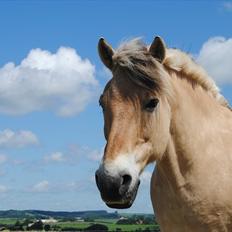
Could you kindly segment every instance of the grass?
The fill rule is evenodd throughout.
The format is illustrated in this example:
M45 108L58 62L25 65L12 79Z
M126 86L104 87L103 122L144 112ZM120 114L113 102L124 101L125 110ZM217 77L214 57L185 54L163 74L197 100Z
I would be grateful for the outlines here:
M153 225L140 225L136 224L124 225L113 224L111 225L105 224L107 227L108 225L109 231L116 230L116 228L120 228L123 231L135 231L137 229L146 229L144 228L154 229L158 228L157 226L152 224Z
M159 225L149 224L146 225L142 224L143 225L137 224L121 225L116 223L117 220L113 219L98 219L93 222L60 222L56 223L56 225L61 227L62 228L69 228L82 229L87 227L91 225L91 224L95 224L98 223L104 225L108 227L109 231L114 231L117 229L115 228L119 228L123 231L134 231L137 229L143 229L148 228L152 230L157 229Z
M82 229L87 227L92 223L88 222L59 222L54 224L62 228L69 228L73 227L71 228Z
M114 224L119 220L117 219L112 219L98 218L100 219L95 219L94 221L95 223L99 223L102 224L100 223L107 224Z
M15 224L16 222L17 220L18 222L18 219L12 218L0 218L0 224L11 225Z

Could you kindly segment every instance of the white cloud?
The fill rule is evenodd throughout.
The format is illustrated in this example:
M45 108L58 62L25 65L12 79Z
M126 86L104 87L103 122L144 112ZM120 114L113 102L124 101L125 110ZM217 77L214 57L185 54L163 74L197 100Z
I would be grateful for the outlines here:
M0 164L2 164L6 162L7 160L7 156L3 154L0 154Z
M228 84L228 83L232 84L232 38L226 39L223 37L213 37L204 43L201 49L197 58L197 62L203 66L209 74L219 85Z
M9 129L4 129L6 130L0 131L0 147L15 148L20 148L31 145L36 145L39 143L38 139L36 135L30 131L25 130L17 131L13 131Z
M232 11L232 2L224 2L223 5L224 9L226 9L228 11Z
M0 185L0 193L4 193L8 191L6 190L8 190L6 186L2 185Z
M47 180L44 180L32 186L29 190L29 192L35 192L40 193L47 192L51 193L64 192L75 191L80 190L81 186L81 182L76 181L72 181L60 182L52 183ZM28 189L27 190L28 192Z
M0 113L12 115L25 114L34 111L50 110L61 116L70 116L75 115L84 110L86 106L95 95L97 89L98 83L95 77L95 68L88 59L83 59L76 53L75 49L64 47L60 47L54 55L49 51L38 49L32 49L24 60L17 66L11 62L4 65L0 70Z
M32 191L35 192L47 192L49 189L49 182L46 180L44 180L36 184L32 187Z
M53 162L51 161L56 162L60 162L65 161L65 159L63 153L59 152L55 152L51 154L44 157L44 160L47 162L51 162L49 161Z

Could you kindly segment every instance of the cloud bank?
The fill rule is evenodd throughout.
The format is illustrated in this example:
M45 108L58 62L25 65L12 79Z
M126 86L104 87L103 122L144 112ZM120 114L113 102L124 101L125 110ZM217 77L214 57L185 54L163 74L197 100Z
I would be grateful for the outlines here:
M44 157L44 161L47 162L61 162L65 161L65 160L64 156L62 152L56 152L52 153Z
M224 9L230 12L232 12L232 2L226 1L228 2L224 2L223 5Z
M213 79L220 85L228 84L232 84L232 38L226 39L223 37L213 37L204 43L201 49L197 58L197 62L202 65Z
M36 184L32 187L32 191L35 192L47 192L49 189L49 182L46 180L44 180Z
M30 131L25 130L17 131L13 131L9 129L4 129L6 130L0 131L0 148L22 148L28 146L35 145L39 144L39 141L36 135Z
M16 115L25 114L30 112L46 110L55 112L58 116L72 116L77 114L82 111L95 95L98 84L97 80L95 78L95 68L88 59L83 59L76 53L75 49L64 47L60 47L55 54L41 49L32 49L27 56L19 65L16 65L12 62L5 64L0 70L0 113L11 115Z

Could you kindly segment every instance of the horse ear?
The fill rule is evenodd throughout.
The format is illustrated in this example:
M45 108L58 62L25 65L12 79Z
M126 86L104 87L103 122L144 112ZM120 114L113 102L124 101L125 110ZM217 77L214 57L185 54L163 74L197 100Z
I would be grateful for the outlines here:
M164 42L161 37L158 37L157 35L153 41L149 49L150 54L161 63L162 63L165 58L166 52L166 46Z
M109 68L111 71L113 67L113 61L112 56L113 58L114 51L110 45L103 39L105 38L100 38L99 42L98 43L98 52L101 59L105 66Z

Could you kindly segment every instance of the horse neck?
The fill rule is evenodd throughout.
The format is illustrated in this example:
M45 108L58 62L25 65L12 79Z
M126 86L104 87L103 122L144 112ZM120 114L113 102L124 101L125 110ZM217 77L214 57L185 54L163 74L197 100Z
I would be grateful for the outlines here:
M171 81L173 91L173 95L169 102L171 110L170 139L166 151L161 160L157 162L157 171L160 177L166 179L166 182L178 188L186 184L186 175L201 162L203 156L207 159L208 152L206 152L208 146L212 146L212 143L217 143L217 136L214 136L214 131L221 127L225 127L224 120L225 122L227 117L232 118L231 112L225 107L220 105L213 96L208 93L201 87L197 85L193 87L187 80L174 77ZM230 119L230 127L232 130L232 123Z

